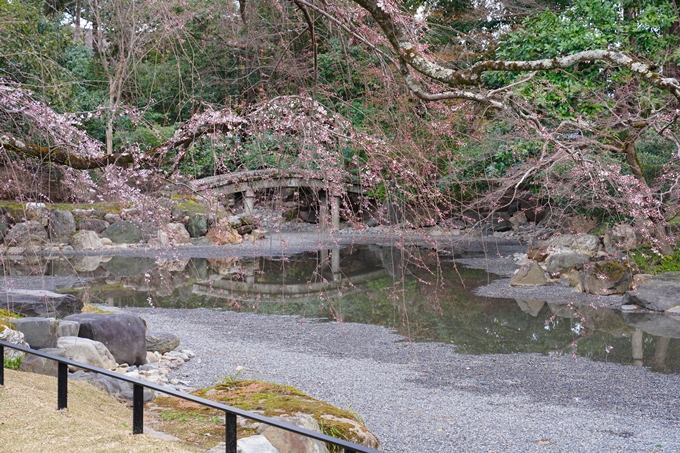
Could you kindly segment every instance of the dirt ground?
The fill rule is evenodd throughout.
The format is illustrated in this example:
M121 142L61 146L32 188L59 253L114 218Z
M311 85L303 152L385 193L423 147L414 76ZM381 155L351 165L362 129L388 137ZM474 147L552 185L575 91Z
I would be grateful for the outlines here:
M56 452L83 453L103 452L130 453L184 453L201 451L173 441L132 434L132 411L109 395L84 382L69 381L68 410L57 412L57 385L56 378L36 374L5 370L5 385L0 387L0 427L1 451L8 453L52 453Z

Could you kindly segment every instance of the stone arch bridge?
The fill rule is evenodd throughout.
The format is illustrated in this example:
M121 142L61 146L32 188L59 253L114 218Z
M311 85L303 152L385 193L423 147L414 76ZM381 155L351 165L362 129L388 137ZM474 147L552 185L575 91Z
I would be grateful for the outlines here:
M331 180L326 172L310 170L296 170L264 169L231 173L198 179L191 183L192 188L197 191L211 191L222 194L243 194L245 212L251 212L254 208L255 192L260 190L305 187L319 191L320 211L319 219L323 228L327 227L327 219L329 209L331 214L331 229L339 229L340 219L339 209L341 197L348 193L362 194L363 192L358 179L348 174L344 175L344 179L340 184L335 180Z

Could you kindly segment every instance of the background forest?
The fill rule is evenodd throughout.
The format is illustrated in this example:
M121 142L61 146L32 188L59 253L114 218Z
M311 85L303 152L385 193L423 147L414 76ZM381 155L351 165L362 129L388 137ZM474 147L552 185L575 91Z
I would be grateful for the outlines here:
M471 210L489 214L518 202L558 219L563 215L586 214L608 223L623 221L637 226L652 238L664 235L677 214L679 141L677 137L679 40L678 4L673 0L471 0L375 2L367 1L258 0L241 2L197 0L0 0L0 198L19 201L148 201L149 195L167 183L249 169L278 168L324 171L332 182L350 175L358 178L372 198L434 208L442 219Z

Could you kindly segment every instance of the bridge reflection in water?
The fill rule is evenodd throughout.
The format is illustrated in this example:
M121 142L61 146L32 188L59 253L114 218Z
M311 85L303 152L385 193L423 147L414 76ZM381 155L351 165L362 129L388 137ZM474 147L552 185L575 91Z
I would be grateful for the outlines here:
M364 268L355 269L350 272L343 272L341 267L340 250L318 250L318 265L308 280L286 278L285 273L281 273L281 279L272 279L270 275L250 267L241 274L240 279L226 278L193 284L192 292L198 295L225 299L236 302L254 303L267 302L281 303L292 302L315 302L322 300L342 298L359 292L366 283L380 278L387 275L386 269L367 263Z
M89 256L77 258L36 257L0 262L1 271L14 282L33 277L39 282L50 276L70 282L81 279L81 287L74 289L79 296L92 302L121 306L180 308L188 309L202 307L262 314L295 315L309 318L375 324L391 328L413 340L451 344L458 352L473 354L517 353L574 354L598 360L645 366L664 372L680 373L680 319L665 315L631 314L600 307L574 307L541 301L485 298L475 295L474 288L488 283L489 275L484 271L452 266L451 257L430 249L369 246L330 250L276 257L166 260L143 258Z

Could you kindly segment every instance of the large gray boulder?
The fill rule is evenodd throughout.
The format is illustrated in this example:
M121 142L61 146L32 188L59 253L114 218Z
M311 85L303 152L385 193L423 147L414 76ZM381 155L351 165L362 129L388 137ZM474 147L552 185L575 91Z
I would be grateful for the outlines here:
M92 250L96 250L100 249L104 247L102 242L96 232L88 230L81 230L71 236L69 243L76 251Z
M172 245L186 244L191 242L191 237L184 224L180 223L169 223L163 227L163 230L167 235L169 243Z
M100 342L105 345L118 363L126 363L132 365L141 365L146 363L146 324L144 320L136 316L124 313L107 315L103 314L84 313L65 317L65 321L75 321L80 322L79 337L86 338Z
M86 230L93 231L100 234L107 229L110 225L110 223L104 220L93 218L87 218L78 222L77 226L78 230Z
M329 453L325 443L320 441L271 426L262 424L258 430L258 434L262 435L281 453ZM272 417L274 418L312 431L321 432L318 424L312 416L307 414L299 413L295 415L278 417Z
M202 237L206 235L208 231L208 219L206 214L199 213L197 214L191 215L187 224L187 230L191 238L195 238Z
M48 240L47 232L41 222L34 220L15 224L6 234L4 238L4 243L9 247L24 247L34 245L40 245L45 244Z
M150 237L149 233L144 231L143 227L139 223L125 220L122 220L114 223L101 233L103 237L110 239L114 243L118 244L125 243L136 244L142 242L146 242Z
M103 343L86 338L78 337L60 337L57 342L57 348L64 349L64 357L82 363L110 370L116 369L116 361L113 356ZM76 367L68 366L72 371L76 371Z
M548 239L547 244L549 254L562 253L580 253L585 254L591 257L594 257L600 249L601 244L599 237L589 234L578 234L574 235L568 234L562 234L560 235L555 235Z
M20 365L20 371L29 372L52 376L57 376L58 368L58 362L53 360L30 354L28 354L22 361ZM39 350L42 352L66 358L66 350L61 348L45 348Z
M156 351L162 354L169 352L177 348L180 343L180 339L178 336L171 333L152 333L150 332L146 334L146 350L154 352Z
M549 255L546 261L546 270L550 275L559 274L572 269L576 269L578 270L582 269L584 264L590 261L590 256L584 253L557 253Z
M70 294L60 294L48 291L40 290L9 290L5 291L0 291L0 309L5 309L14 313L29 317L63 318L69 315L80 312L83 307L83 302L75 296Z
M70 211L58 210L54 210L49 213L48 217L47 230L49 239L54 242L67 242L71 236L76 230L76 226L74 216Z
M680 306L680 272L670 272L657 275L638 285L635 290L627 291L624 296L622 302L624 304L635 304L653 311L666 311Z
M23 333L25 341L29 344L32 349L54 348L57 342L59 321L53 318L35 317L30 318L16 319L10 322L13 328Z

